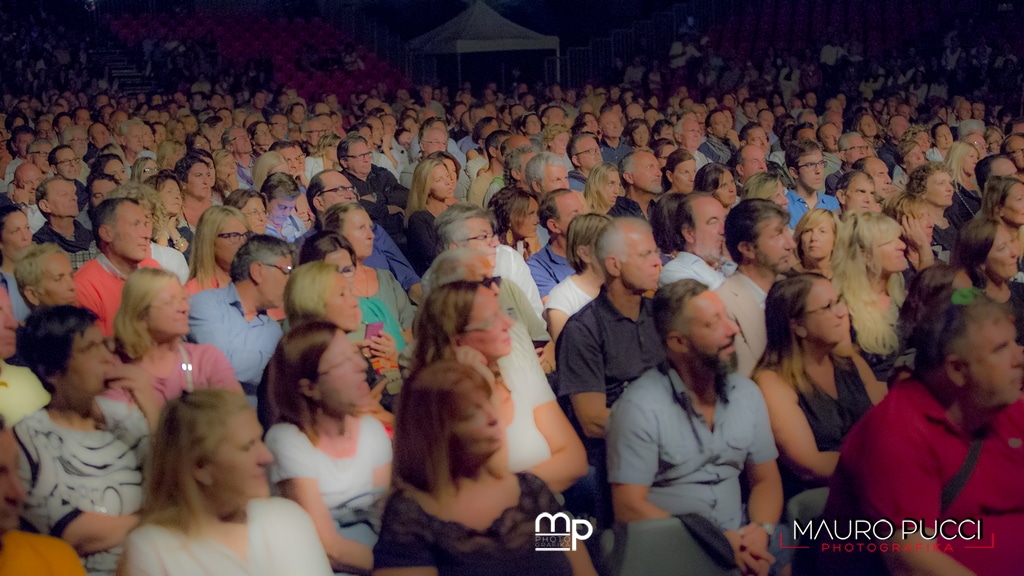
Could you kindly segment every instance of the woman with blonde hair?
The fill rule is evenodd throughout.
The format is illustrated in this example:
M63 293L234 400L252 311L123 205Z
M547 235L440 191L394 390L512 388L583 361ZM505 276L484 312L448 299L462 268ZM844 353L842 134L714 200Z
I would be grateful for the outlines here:
M781 176L765 172L752 175L742 187L742 199L763 199L771 201L788 211L788 199L786 195L786 189Z
M623 202L634 202L623 195L623 181L618 174L618 166L608 162L603 162L592 168L587 176L587 183L583 190L583 194L591 211L600 214L607 214ZM638 212L641 206L637 204Z
M904 195L923 202L928 218L932 225L932 239L931 246L938 260L948 263L950 254L954 247L957 229L951 219L947 218L948 210L954 203L955 191L951 176L944 164L937 162L929 162L919 167L911 172Z
M191 295L204 290L225 287L230 283L230 267L235 254L251 235L245 217L238 209L226 206L213 206L205 211L200 218L196 229L189 266L189 274L185 289Z
M237 174L237 165L230 151L224 149L220 149L213 152L215 175L215 190L221 194L221 197L225 197L232 191L240 187Z
M550 124L541 131L541 143L543 150L551 152L558 156L566 167L567 171L571 172L576 169L572 164L568 154L568 147L570 139L570 129L561 124Z
M903 193L898 193L886 200L883 205L882 213L900 224L903 233L902 238L906 246L906 254L909 266L904 275L906 280L905 285L909 285L915 275L935 263L936 255L932 248L932 237L933 225L928 210L928 205L924 200L910 197Z
M973 146L965 142L956 142L951 147L944 162L946 170L950 173L955 190L953 205L947 212L951 224L958 230L980 210L982 199L974 170L979 160L978 150Z
M534 518L561 511L550 486L528 471L514 473L507 463L506 448L514 438L501 422L502 404L494 399L494 387L486 370L447 359L428 366L416 373L405 391L397 412L394 445L394 489L386 503L379 540L374 548L375 573L392 575L469 573L508 576L516 574L542 574L551 576L596 575L585 546L563 553L538 554L534 547Z
M139 182L143 182L152 176L156 174L159 169L156 160L148 156L139 156L131 166L130 175L130 181Z
M289 171L287 161L281 153L276 151L270 151L260 156L253 168L253 189L257 190L261 190L264 183L269 175L273 173Z
M167 139L158 146L157 151L157 164L160 170L174 170L177 161L184 157L186 150L184 143L178 140L173 140Z
M557 344L557 339L569 318L598 295L604 282L603 268L596 255L596 246L598 240L612 221L606 214L580 214L570 222L567 236L566 259L575 272L552 288L545 303L544 318L553 343Z
M269 398L276 418L266 435L266 444L276 459L269 469L269 476L278 493L302 506L313 520L319 538L335 571L365 573L373 568L372 546L376 543L380 525L381 505L390 483L392 450L388 430L370 412L376 402L367 379L366 362L357 347L335 323L317 319L294 327L281 339L269 366Z
M305 161L305 172L307 179L312 179L315 175L324 170L339 170L339 160L337 154L337 145L342 140L342 136L329 132L321 136L311 150Z
M333 574L310 517L300 506L284 498L271 498L265 471L274 458L262 441L263 430L244 395L222 390L199 390L167 403L152 441L145 486L145 498L139 527L129 534L119 574L127 576L171 576L183 574L214 574L230 576L258 573L328 575Z
M154 221L154 242L163 246L170 246L182 253L187 260L190 254L190 249L193 233L182 216L182 197L181 188L176 175L173 170L161 170L144 181L158 192L166 216L162 222Z
M189 309L188 295L174 273L158 268L141 268L128 276L122 291L120 306L114 320L114 334L116 349L123 360L140 367L153 376L153 387L159 404L196 389L219 388L242 392L230 363L221 351L213 345L188 343L183 340L189 333L188 313ZM107 396L119 395L119 391L110 391Z
M784 497L788 499L805 490L826 485L836 467L843 438L869 408L880 401L887 392L885 384L876 379L865 361L859 355L841 356L836 352L849 336L849 315L844 302L840 301L832 284L826 279L815 274L800 274L775 282L768 295L765 308L766 348L752 376L764 397L774 437L779 450Z
M816 208L807 212L798 222L794 232L794 238L797 244L796 253L804 272L818 274L830 280L833 276L832 263L835 245L838 234L840 223L834 212L830 210Z
M444 161L431 155L416 164L405 213L405 222L409 251L409 260L418 275L422 276L441 250L440 242L435 225L435 219L455 202L455 181Z
M858 347L878 380L887 382L899 352L899 339L897 328L899 309L905 297L903 271L907 268L906 245L901 239L903 231L899 224L887 216L873 212L854 213L840 228L832 261L833 281L840 298L848 307L851 320L852 343Z

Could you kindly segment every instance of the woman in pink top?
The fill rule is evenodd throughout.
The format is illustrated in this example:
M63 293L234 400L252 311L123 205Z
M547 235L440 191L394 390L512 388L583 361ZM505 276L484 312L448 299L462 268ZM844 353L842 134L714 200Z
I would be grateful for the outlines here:
M159 268L142 268L129 276L123 289L121 305L114 321L116 349L125 361L138 365L154 377L154 388L159 403L178 397L185 391L207 388L224 388L241 392L241 388L230 364L222 352L212 345L185 343L182 338L189 332L189 304L186 292L174 274Z

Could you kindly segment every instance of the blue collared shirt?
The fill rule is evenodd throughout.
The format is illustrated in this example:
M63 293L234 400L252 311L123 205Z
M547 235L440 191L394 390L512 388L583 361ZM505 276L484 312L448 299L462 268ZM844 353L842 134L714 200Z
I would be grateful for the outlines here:
M268 221L265 229L265 233L270 236L282 239L290 243L294 242L307 233L305 224L293 212L285 222L280 231L273 228Z
M15 277L11 274L0 270L0 284L7 292L10 298L12 305L12 312L17 322L21 323L26 319L30 312L29 308L18 289Z
M796 191L791 189L786 191L786 196L788 200L788 210L790 214L790 222L789 226L791 229L795 228L800 219L810 210L806 200L799 195ZM839 212L840 208L840 204L835 197L824 194L819 190L817 193L817 203L815 208L821 208Z
M553 288L561 281L575 273L572 267L568 264L567 259L554 253L551 248L549 243L537 253L531 256L526 262L532 276L538 288L541 298L546 297Z
M282 335L282 330L279 324L263 312L250 321L246 320L240 298L234 283L224 288L207 290L195 294L190 300L189 322L191 333L196 342L214 345L224 353L235 372L236 376L248 395L254 395L263 373Z
M421 278L415 271L407 259L387 232L375 222L372 228L374 237L372 254L364 260L364 264L373 268L381 270L390 270L404 290L408 291L412 286L421 282Z

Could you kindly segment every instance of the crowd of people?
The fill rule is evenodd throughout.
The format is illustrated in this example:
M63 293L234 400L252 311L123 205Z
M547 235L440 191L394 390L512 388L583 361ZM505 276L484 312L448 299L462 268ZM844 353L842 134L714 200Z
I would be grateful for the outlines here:
M305 100L289 89L225 91L199 79L188 89L130 96L105 86L4 97L0 242L0 569L33 574L594 574L609 571L596 545L553 554L534 551L535 518L565 510L599 528L676 516L723 568L749 574L1012 574L1024 561L1020 547L967 548L972 539L1024 530L1022 435L1024 431L1024 119L997 102L934 94L930 103L898 85L886 96L801 90L780 98L756 83L738 83L699 98L682 85L660 101L633 85L462 90L452 99L436 88ZM978 518L977 532L941 533L941 551L912 552L934 542L935 532L884 537L899 554L792 553L797 543L787 505L795 501L829 523Z

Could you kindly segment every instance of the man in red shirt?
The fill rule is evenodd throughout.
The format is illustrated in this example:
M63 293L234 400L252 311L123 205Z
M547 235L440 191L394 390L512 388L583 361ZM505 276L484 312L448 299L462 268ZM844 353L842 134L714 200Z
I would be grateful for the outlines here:
M158 263L150 258L151 226L140 205L134 199L116 198L105 200L94 209L93 224L96 243L100 253L98 257L82 266L74 276L78 304L93 311L99 318L99 325L105 336L113 336L113 322L121 300L121 292L128 274L141 267L159 267Z
M1024 548L1017 541L1024 532L1024 492L1019 488L1024 475L1024 401L1021 396L1024 362L1010 310L972 289L955 291L952 302L938 303L938 310L915 329L916 367L913 377L895 385L887 397L861 419L844 441L823 519L842 536L852 520L887 521L896 530L884 543L889 551L861 554L835 550L834 545L866 543L867 539L832 540L832 551L820 551L826 539L820 535L811 545L816 552L820 574L883 574L882 563L893 573L952 575L1018 573L1024 564ZM923 519L924 532L903 533L905 519L919 525ZM952 518L961 524L946 523L939 535L934 534L935 523ZM890 528L882 524L874 535L885 539Z

